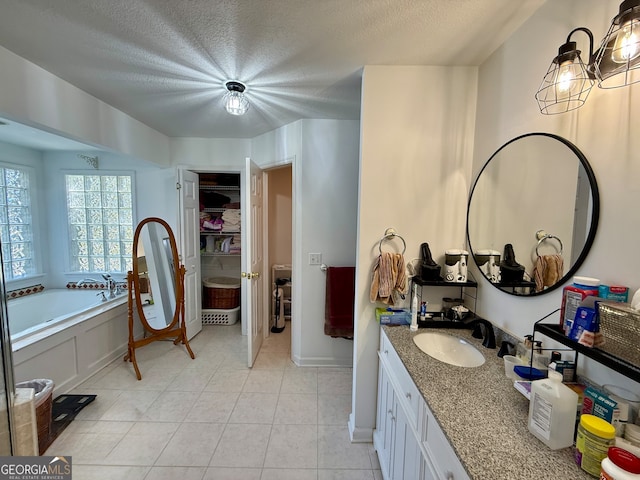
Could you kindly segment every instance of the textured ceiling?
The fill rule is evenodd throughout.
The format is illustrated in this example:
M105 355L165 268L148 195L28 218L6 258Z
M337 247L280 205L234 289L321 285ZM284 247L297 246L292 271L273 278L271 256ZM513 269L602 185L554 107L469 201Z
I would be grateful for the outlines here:
M0 45L161 132L171 137L253 137L301 118L325 118L358 119L361 69L365 65L479 65L546 0L53 0L0 0ZM228 115L223 108L224 82L235 79L246 83L251 108L242 118Z

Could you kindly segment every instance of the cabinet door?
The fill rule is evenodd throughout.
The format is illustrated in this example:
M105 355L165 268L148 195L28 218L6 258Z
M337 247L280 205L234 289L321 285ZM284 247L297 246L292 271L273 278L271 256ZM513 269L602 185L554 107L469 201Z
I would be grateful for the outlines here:
M377 452L384 478L387 479L391 478L390 473L392 448L394 405L394 397L393 388L388 377L387 371L381 363L379 368L378 383L378 394L377 417L376 430L374 434L374 445Z
M420 463L419 446L418 441L411 426L411 422L402 405L398 402L396 397L394 400L394 417L393 454L392 473L391 478L394 480L413 480L419 478Z

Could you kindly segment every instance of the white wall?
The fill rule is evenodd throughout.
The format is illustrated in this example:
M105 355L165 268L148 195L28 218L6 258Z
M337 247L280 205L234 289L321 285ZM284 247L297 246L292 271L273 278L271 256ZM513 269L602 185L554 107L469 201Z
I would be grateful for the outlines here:
M497 51L480 68L473 172L478 170L497 148L511 138L526 132L541 131L554 133L570 140L583 152L593 168L599 186L601 204L599 228L591 251L577 274L600 278L604 283L628 285L632 292L640 286L640 257L636 254L640 229L634 207L640 203L640 164L637 153L640 149L640 137L632 125L638 125L640 113L640 85L612 90L592 89L586 104L578 110L560 115L548 116L540 114L534 95L551 61L571 30L579 26L585 26L592 30L597 48L619 6L619 0L569 0L561 2L547 2ZM483 279L480 291L479 312L499 326L520 336L531 333L534 321L559 307L561 300L561 288L541 297L516 298L492 288ZM577 33L573 38L584 53L588 51L585 34ZM608 371L606 381L614 379Z
M83 91L2 47L0 48L0 116L70 138L109 149L162 165L169 165L169 138L120 111L89 95Z
M308 265L308 253L321 253L323 263L332 266L356 266L357 179L358 175L358 122L345 120L302 120L301 157L296 157L293 167L294 196L293 201L294 229L293 276L293 317L298 329L292 327L293 343L292 350L295 362L300 365L311 366L352 366L353 341L329 337L324 334L326 275L317 265Z
M372 265L378 254L379 241L387 228L394 227L407 243L406 260L418 258L421 243L428 242L435 260L442 264L444 249L464 247L466 199L470 184L476 97L477 68L468 67L444 67L410 66L396 67L366 66L363 74L361 120L356 291L356 335L354 349L354 376L353 399L350 427L353 440L370 441L375 423L377 372L378 363L376 353L379 341L379 327L375 319L375 305L369 299ZM402 85L402 94L389 86Z

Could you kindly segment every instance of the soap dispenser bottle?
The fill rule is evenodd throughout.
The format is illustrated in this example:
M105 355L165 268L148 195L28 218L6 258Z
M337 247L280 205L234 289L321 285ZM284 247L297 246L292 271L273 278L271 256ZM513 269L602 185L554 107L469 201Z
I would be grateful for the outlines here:
M578 402L578 394L562 383L562 374L549 369L549 378L533 381L531 385L531 391L528 420L528 428L531 433L553 450L570 447L573 443Z

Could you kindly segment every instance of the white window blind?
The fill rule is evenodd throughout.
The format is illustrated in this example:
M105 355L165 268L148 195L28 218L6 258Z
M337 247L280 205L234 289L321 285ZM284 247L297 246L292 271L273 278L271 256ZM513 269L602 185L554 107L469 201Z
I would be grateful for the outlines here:
M125 273L132 268L132 248L134 232L133 223L133 174L65 174L69 228L71 272L116 272Z

